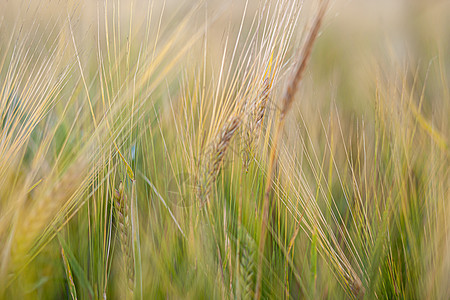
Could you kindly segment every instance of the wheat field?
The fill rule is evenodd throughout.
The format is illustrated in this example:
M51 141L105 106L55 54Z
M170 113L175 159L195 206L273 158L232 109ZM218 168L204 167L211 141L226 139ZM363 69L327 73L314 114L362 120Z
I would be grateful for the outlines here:
M450 0L391 0L370 1L348 0L92 0L0 0L0 299L450 299L450 24Z

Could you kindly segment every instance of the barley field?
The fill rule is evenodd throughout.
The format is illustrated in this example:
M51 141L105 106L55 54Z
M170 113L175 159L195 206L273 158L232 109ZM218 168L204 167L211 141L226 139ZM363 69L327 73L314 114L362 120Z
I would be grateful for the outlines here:
M444 0L73 0L0 0L0 299L446 299L450 297L450 1Z

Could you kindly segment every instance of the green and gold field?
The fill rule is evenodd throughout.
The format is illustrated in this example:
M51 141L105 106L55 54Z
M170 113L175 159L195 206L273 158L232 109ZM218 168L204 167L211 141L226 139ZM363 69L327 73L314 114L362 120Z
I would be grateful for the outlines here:
M81 0L0 0L0 299L445 299L450 299L450 1L446 0L228 0Z

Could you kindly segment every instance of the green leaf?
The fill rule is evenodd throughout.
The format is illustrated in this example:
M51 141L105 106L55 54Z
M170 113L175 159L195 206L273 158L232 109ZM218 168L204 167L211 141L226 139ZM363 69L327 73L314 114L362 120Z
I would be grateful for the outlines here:
M64 239L59 236L61 235L58 235L58 239L61 246L66 255L68 262L72 268L74 275L79 281L82 287L84 287L88 292L90 297L94 297L94 292L92 287L84 271L76 259L70 248L64 240Z

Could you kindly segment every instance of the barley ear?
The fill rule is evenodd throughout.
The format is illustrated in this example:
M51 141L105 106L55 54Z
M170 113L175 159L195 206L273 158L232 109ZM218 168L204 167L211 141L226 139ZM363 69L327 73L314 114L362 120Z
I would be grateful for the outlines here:
M259 300L261 296L262 268L266 236L267 234L268 219L270 207L270 193L272 189L272 184L277 158L277 144L284 127L285 118L291 107L294 100L294 96L298 88L299 83L302 78L309 60L313 45L318 35L328 4L328 0L323 0L307 39L299 57L299 64L289 81L283 99L281 114L276 129L272 147L270 154L265 191L264 195L261 237L259 243L259 252L257 278L255 292L255 299Z
M271 89L271 80L267 76L264 81L262 86L261 91L255 100L250 103L249 102L247 114L248 115L246 125L243 131L243 143L244 147L243 154L243 162L245 170L248 172L249 165L252 153L255 146L255 141L257 141L261 133L263 120L265 115Z
M216 180L223 163L224 158L229 147L231 140L239 128L242 122L240 115L234 113L223 126L216 137L209 145L202 160L201 178L198 189L200 201L203 203L208 199L210 191L215 180Z
M124 185L120 181L119 188L115 190L114 195L114 204L116 213L119 236L120 242L123 258L123 264L126 271L127 278L128 288L127 298L132 298L134 290L134 258L133 251L131 245L131 226L129 217L129 213L127 201L127 198L124 192Z

